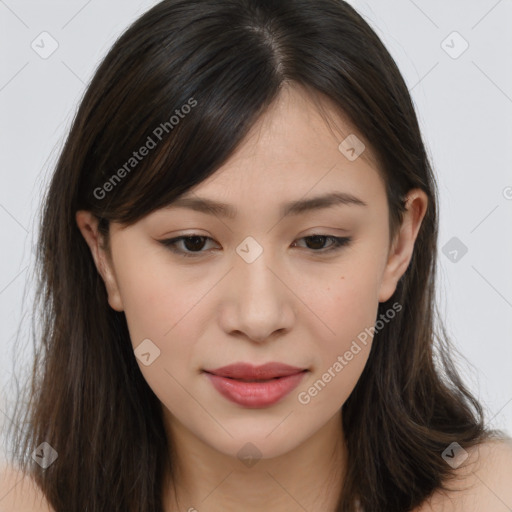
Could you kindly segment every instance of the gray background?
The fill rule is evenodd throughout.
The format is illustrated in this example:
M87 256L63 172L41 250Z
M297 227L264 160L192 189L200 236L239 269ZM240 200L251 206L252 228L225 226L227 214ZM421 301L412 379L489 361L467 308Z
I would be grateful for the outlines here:
M459 366L468 385L484 405L492 425L512 433L512 231L512 130L510 121L512 110L512 1L494 0L395 0L355 1L351 2L377 32L395 58L412 93L440 189L440 250L439 301L448 329L459 350L471 363ZM14 353L20 370L27 369L32 353L28 338L31 318L33 244L35 239L37 208L78 103L98 63L122 31L156 1L98 0L34 1L0 0L0 141L0 222L1 230L0 305L0 422L9 420L9 402L15 398L12 377ZM59 47L47 57L54 44Z

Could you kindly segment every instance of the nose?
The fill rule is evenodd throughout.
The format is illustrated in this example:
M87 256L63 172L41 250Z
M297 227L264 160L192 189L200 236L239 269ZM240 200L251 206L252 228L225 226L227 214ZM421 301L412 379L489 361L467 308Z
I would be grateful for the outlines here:
M270 262L264 251L255 261L248 263L241 258L235 259L233 268L229 275L229 280L227 284L226 297L221 314L222 327L226 333L246 338L258 344L290 330L296 317L294 309L293 299L294 295L286 285L286 276L284 271L274 263Z

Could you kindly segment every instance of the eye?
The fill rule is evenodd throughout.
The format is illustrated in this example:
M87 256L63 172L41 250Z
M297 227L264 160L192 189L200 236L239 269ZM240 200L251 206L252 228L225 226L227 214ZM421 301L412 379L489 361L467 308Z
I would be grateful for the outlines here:
M199 254L205 251L200 251L204 246L204 240L214 240L209 237L204 236L195 234L190 234L192 235L182 236L170 239L160 241L163 245L167 247L173 252L185 257L194 257ZM184 251L176 247L180 244L182 243L186 250Z
M205 245L205 241L213 241L212 238L196 234L186 235L170 239L160 240L162 244L173 252L181 256L188 257L196 257L207 251L202 250ZM309 240L309 245L314 247L306 247L313 252L322 254L335 251L349 245L352 240L352 237L338 237L330 235L318 234L313 234L298 240ZM331 242L327 248L323 247L327 240ZM182 248L179 248L180 244Z
M309 240L313 242L308 245L313 245L313 248L309 247L315 252L325 253L338 250L345 246L349 245L351 241L351 237L338 237L330 235L318 234L313 234L303 238L300 240ZM322 250L317 250L319 246L323 246L326 241L331 241L331 245L326 248L319 248Z

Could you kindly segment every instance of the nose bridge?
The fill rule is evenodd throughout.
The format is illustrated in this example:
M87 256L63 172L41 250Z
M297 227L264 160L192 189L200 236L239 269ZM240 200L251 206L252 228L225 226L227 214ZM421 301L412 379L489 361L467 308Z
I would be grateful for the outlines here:
M239 283L237 291L240 298L244 300L244 303L256 305L260 303L257 308L261 309L261 302L273 301L277 301L281 291L277 289L279 283L271 269L273 265L271 250L264 247L253 239L244 242L237 247L237 252L240 256L236 262L235 267L235 278Z
M248 237L236 248L237 256L234 263L232 279L234 294L234 309L230 328L243 332L249 337L255 340L263 340L270 336L274 331L284 328L291 319L291 309L285 296L285 288L275 274L280 265L275 263L271 250L266 248L253 237Z

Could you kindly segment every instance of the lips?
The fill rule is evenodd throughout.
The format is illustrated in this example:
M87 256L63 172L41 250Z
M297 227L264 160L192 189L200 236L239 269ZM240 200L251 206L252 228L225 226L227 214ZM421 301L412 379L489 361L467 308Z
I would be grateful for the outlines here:
M261 381L284 377L302 372L306 369L275 362L271 362L257 367L247 363L237 363L211 370L204 370L208 373L219 376L229 378L246 381Z
M239 405L251 408L261 408L270 406L280 401L298 385L308 370L279 363L270 363L257 367L244 363L238 363L211 370L203 370L213 386L222 396Z

